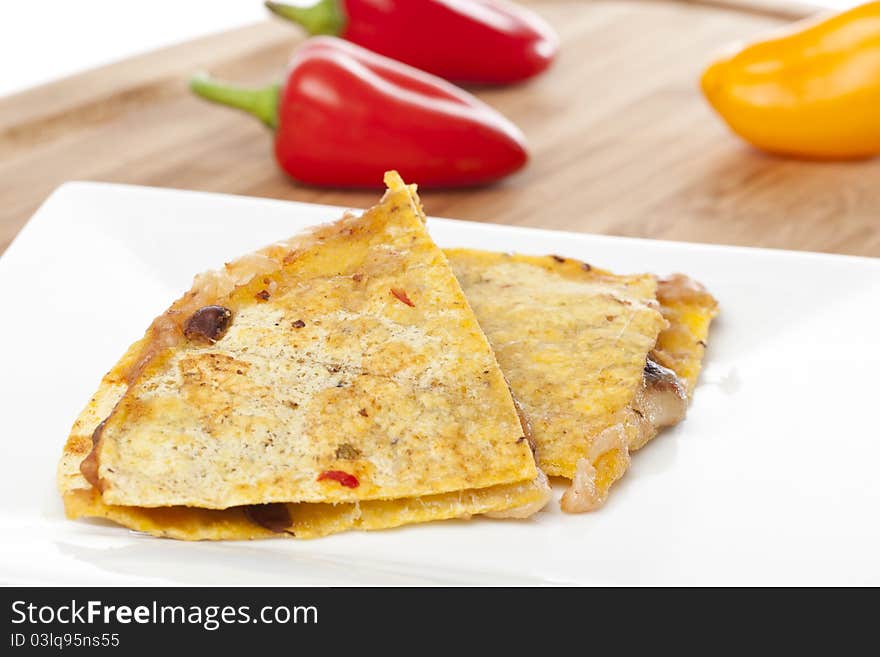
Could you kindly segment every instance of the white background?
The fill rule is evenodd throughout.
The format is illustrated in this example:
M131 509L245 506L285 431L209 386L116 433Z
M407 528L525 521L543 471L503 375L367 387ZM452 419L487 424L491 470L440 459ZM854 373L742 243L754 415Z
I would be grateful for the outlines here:
M226 30L265 19L270 14L259 0L0 0L0 24L0 95L4 95L133 55L215 32Z
M268 13L259 0L2 0L0 12L0 96L156 48L265 19ZM853 0L804 0L813 4L837 7L853 4Z

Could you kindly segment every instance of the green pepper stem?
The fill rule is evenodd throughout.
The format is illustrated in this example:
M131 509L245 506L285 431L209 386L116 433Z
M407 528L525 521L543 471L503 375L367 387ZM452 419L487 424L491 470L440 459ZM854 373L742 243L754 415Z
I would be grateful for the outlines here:
M346 22L346 18L342 4L342 0L319 0L307 6L299 6L278 2L266 1L265 5L270 11L283 18L301 25L310 35L328 35L339 36L342 32Z
M259 89L251 89L236 87L213 79L204 73L193 77L190 82L190 88L195 94L212 102L236 108L248 112L262 121L265 125L274 130L277 126L280 89L279 85L275 84Z

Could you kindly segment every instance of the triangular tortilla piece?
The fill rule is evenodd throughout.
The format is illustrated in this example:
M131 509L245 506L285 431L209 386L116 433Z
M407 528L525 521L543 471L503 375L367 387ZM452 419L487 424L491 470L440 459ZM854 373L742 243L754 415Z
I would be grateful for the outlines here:
M494 350L514 394L530 422L539 467L549 475L575 479L573 489L583 496L576 505L563 503L564 510L579 511L602 505L612 484L625 472L629 464L629 443L635 439L639 428L633 421L632 402L643 383L646 360L661 330L667 326L656 301L657 280L652 274L618 276L578 261L557 256L540 257L450 248L445 252Z
M446 252L477 314L499 354L500 361L509 378L515 395L528 408L558 405L576 417L579 394L596 394L588 387L573 396L570 388L560 395L553 395L554 386L523 384L548 380L548 368L557 370L555 377L607 377L606 362L585 355L579 346L590 342L604 344L625 345L616 332L608 332L601 321L594 323L573 312L569 300L557 298L553 292L563 282L569 289L573 280L583 286L576 292L589 298L579 310L593 315L612 299L602 286L637 283L641 287L643 304L650 306L648 275L621 278L576 260L552 256L545 258L456 249ZM558 470L541 457L542 445L550 443L548 431L570 436L571 424L557 428L545 421L532 435L538 447L539 460L550 472L573 479L573 484L562 498L562 509L575 512L597 509L606 499L611 485L624 474L630 463L629 453L644 446L662 430L682 420L699 374L711 320L718 314L717 303L701 284L680 273L656 280L656 297L666 322L644 364L641 379L627 405L621 403L630 393L618 394L603 406L604 417L595 423L584 417L584 426L594 426L593 433L581 432L582 450L592 449L592 456L576 459L573 475ZM544 354L548 341L554 350L570 350L570 359L547 359ZM527 317L542 318L551 313L557 315L552 322L532 322ZM631 382L639 377L631 363L627 371ZM507 340L508 349L499 349L500 340ZM625 348L612 359L626 358ZM560 336L558 322L567 326ZM634 352L641 353L646 341Z
M74 426L59 468L59 483L69 515L99 515L132 525L156 523L178 512L166 507L198 507L190 512L275 503L361 503L358 517L302 528L303 535L327 533L330 526L370 528L521 507L535 508L546 495L502 373L442 253L428 237L417 195L393 173L383 202L360 217L350 216L196 278L193 288L159 318L113 369ZM456 493L454 509L440 497L414 511L412 498ZM223 518L216 537L237 537L248 532ZM366 500L402 501L397 507L378 504L362 510ZM167 513L149 516L143 507L164 507ZM86 495L95 483L101 494Z

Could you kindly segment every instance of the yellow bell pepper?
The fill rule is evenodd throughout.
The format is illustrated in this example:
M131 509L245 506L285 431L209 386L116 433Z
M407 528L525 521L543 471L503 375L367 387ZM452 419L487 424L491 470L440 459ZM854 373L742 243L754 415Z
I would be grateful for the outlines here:
M880 154L880 2L870 2L842 13L800 23L773 38L751 44L711 64L702 75L701 84L704 95L733 131L758 148L775 153L818 159L856 159Z

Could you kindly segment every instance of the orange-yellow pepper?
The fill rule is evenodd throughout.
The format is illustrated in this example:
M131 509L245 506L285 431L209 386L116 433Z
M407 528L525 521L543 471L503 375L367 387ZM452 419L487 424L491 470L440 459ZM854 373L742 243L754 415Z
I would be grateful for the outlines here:
M701 85L706 98L734 132L758 148L775 153L818 159L856 159L880 154L880 2L871 2L836 15L799 23L772 38L751 44L711 64L702 75Z

